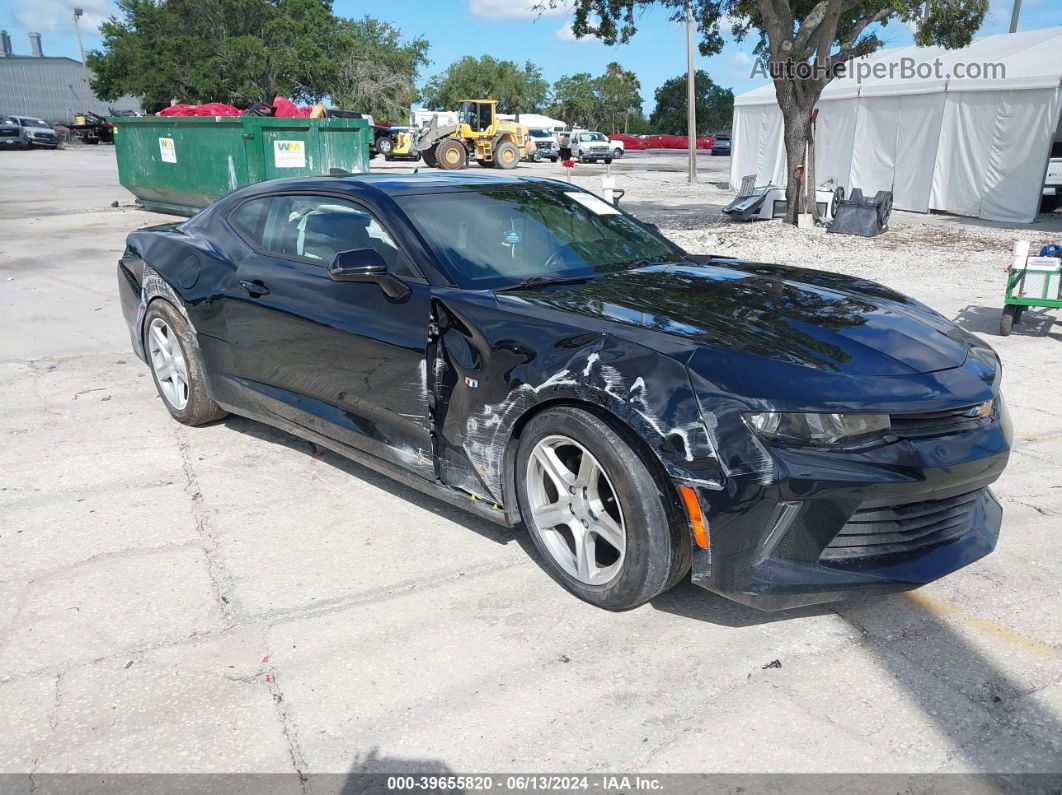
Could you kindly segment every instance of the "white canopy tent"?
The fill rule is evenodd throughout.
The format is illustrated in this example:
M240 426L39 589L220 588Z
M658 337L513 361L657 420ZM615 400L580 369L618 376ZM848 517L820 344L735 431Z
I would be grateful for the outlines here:
M893 190L895 208L920 212L935 210L999 221L1026 222L1036 220L1051 142L1062 135L1062 28L989 36L961 50L909 47L884 50L854 62L845 77L832 81L821 94L816 132L816 177L820 184L831 178L848 189L859 188L868 196L879 190ZM786 159L782 135L782 119L772 83L735 98L730 184L737 185L743 176L757 174L757 184L785 184ZM974 78L970 69L979 69L982 76Z

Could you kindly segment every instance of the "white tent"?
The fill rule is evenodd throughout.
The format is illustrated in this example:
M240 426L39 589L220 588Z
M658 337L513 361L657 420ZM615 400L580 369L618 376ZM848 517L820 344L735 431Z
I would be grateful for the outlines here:
M816 130L816 177L820 184L830 178L847 189L860 188L868 196L879 190L893 190L895 208L920 212L935 210L999 221L1024 222L1035 221L1052 140L1062 137L1062 28L989 36L962 50L909 47L884 50L853 62L846 76L831 82L822 93ZM743 176L757 174L757 184L785 184L786 159L782 136L782 119L772 83L735 98L730 184L737 185Z

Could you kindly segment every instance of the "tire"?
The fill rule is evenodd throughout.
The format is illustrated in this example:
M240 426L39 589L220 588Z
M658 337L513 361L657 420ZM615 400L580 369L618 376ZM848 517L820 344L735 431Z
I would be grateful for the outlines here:
M436 148L432 147L421 152L421 156L426 166L434 168L437 167Z
M497 147L494 152L493 161L496 167L505 170L510 170L516 168L520 160L520 155L519 150L513 142L509 141L502 141Z
M663 496L646 463L611 426L592 413L568 406L546 410L532 419L522 433L516 458L516 486L521 513L549 574L570 592L593 605L610 610L625 610L640 606L677 583L690 567L689 536L672 503ZM572 480L566 494L542 466L542 451L566 471L561 476ZM589 454L599 470L580 490L576 474ZM551 527L540 528L536 515L549 522L549 513L542 510L556 504L555 515L565 520ZM577 536L591 540L580 557L575 551ZM607 531L617 543L608 542L594 531L595 527Z
M490 161L483 159L476 159L477 164L483 168L493 168L494 165L492 161Z
M186 425L197 426L222 418L228 414L207 394L205 372L197 346L193 343L188 323L173 305L164 300L155 300L149 306L144 319L144 341L145 355L157 390L166 408L176 420ZM182 365L186 384L182 390L174 378L165 374L160 381L159 371L167 359L171 362L172 372L180 373ZM163 338L168 341L169 358L161 352L167 344L160 344ZM179 352L180 362L173 362Z
M1017 306L1009 305L1003 308L1000 321L999 332L1001 336L1009 336L1013 330L1013 326L1020 314Z
M1046 196L1042 196L1040 207L1040 212L1046 214L1050 214L1056 211L1062 203L1062 198L1058 195L1050 195Z
M612 157L607 157L603 159L603 161L606 165L610 165L612 163L613 159Z
M387 158L392 152L394 147L394 143L390 137L382 136L376 140L376 151Z
M92 145L98 145L100 142L98 138L96 139L90 139L85 142L89 144Z
M467 153L463 145L459 141L452 139L447 139L440 142L435 148L435 156L438 167L447 170L459 170L465 168L467 164Z
M616 147L613 151L613 159L618 159L624 156L624 150Z
M557 163L559 159L557 156L551 156L549 159L551 163Z

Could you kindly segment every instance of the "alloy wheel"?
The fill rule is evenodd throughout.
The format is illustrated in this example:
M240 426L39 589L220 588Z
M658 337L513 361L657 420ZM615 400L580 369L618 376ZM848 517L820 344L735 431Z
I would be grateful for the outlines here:
M161 317L155 317L150 324L147 337L149 356L152 369L165 399L173 408L179 411L184 409L189 399L189 379L187 363L174 331Z
M626 553L626 526L612 483L601 464L582 444L566 436L552 435L539 440L532 451L525 474L530 516L529 523L554 561L570 576L587 585L603 585L613 579L621 570Z

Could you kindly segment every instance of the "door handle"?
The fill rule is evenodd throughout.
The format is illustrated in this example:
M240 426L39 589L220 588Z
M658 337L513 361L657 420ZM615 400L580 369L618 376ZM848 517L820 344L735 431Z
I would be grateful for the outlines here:
M266 295L270 292L269 288L260 281L256 280L240 280L240 286L246 291L253 296L257 296Z

